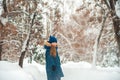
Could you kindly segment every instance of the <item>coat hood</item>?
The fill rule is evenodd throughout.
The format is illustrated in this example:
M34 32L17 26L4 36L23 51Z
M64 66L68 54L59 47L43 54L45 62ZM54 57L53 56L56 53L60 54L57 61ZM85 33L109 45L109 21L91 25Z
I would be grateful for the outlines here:
M50 36L49 39L50 44L51 43L56 42L57 44L57 38L53 37L55 36Z

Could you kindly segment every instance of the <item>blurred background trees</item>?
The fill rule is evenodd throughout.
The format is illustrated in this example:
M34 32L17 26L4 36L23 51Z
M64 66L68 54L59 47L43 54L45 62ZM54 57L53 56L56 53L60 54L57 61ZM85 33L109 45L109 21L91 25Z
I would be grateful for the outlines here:
M44 60L40 61L40 59L44 59L44 54L44 52L43 47L36 47L39 46L43 46L44 39L48 39L49 35L55 35L58 39L59 48L59 52L61 59L63 63L67 61L76 61L74 62L82 61L86 61L92 63L93 61L93 55L95 50L96 45L95 44L98 36L100 35L96 55L96 63L94 64L105 66L111 66L120 64L119 60L120 54L120 38L119 34L120 18L119 14L120 8L119 9L120 1L120 0L1 0L0 3L0 11L1 9L0 16L0 59L3 60L8 60L14 62L19 61L20 55L24 52L25 57L30 57L30 59L35 59L38 63L43 62L44 64ZM100 32L102 25L103 27L103 22L105 15L106 14L107 14L104 25L101 32ZM38 54L43 54L43 55L42 55L37 58ZM40 51L36 51L37 48ZM116 64L112 64L112 62L114 63ZM24 60L24 55L23 58Z

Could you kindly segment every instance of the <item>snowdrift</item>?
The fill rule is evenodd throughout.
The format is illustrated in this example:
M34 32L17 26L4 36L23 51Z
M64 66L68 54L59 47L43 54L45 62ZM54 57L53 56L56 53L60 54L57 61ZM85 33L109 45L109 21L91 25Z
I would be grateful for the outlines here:
M38 68L36 68L35 66L31 66L25 67L23 70L22 68L18 66L19 65L15 63L11 63L6 61L0 61L0 80L39 80L40 75L38 74L40 74Z
M62 68L64 73L64 77L60 80L120 80L120 68L118 67L110 67L104 68L97 66L96 69L92 68L91 64L90 64L86 62L77 62L79 63L71 62L67 62L69 63L62 64ZM24 60L24 65L23 69L18 66L18 62L16 65L16 63L12 63L5 61L0 61L0 80L47 80L46 75L45 69L45 65L41 65L33 61L32 64L27 63L27 60Z

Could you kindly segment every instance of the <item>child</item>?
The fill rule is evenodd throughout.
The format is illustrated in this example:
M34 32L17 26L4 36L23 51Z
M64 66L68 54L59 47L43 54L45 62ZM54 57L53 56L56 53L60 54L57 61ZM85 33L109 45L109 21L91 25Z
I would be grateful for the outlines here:
M61 66L60 60L57 49L58 49L57 44L57 40L54 36L50 36L49 39L50 40L45 42L45 46L44 46L46 50L46 55L45 53L46 59L46 66L47 80L61 80L61 77L65 76L64 75L62 71Z

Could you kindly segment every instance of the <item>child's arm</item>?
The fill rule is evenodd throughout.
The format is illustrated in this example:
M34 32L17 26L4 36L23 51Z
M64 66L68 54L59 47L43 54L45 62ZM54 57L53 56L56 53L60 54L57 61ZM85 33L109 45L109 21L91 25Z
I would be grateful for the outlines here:
M44 41L44 45L49 46L50 48L51 44L47 41Z
M55 46L55 47L59 45L56 43L49 43L48 41L44 41L44 45L51 47L51 46Z

